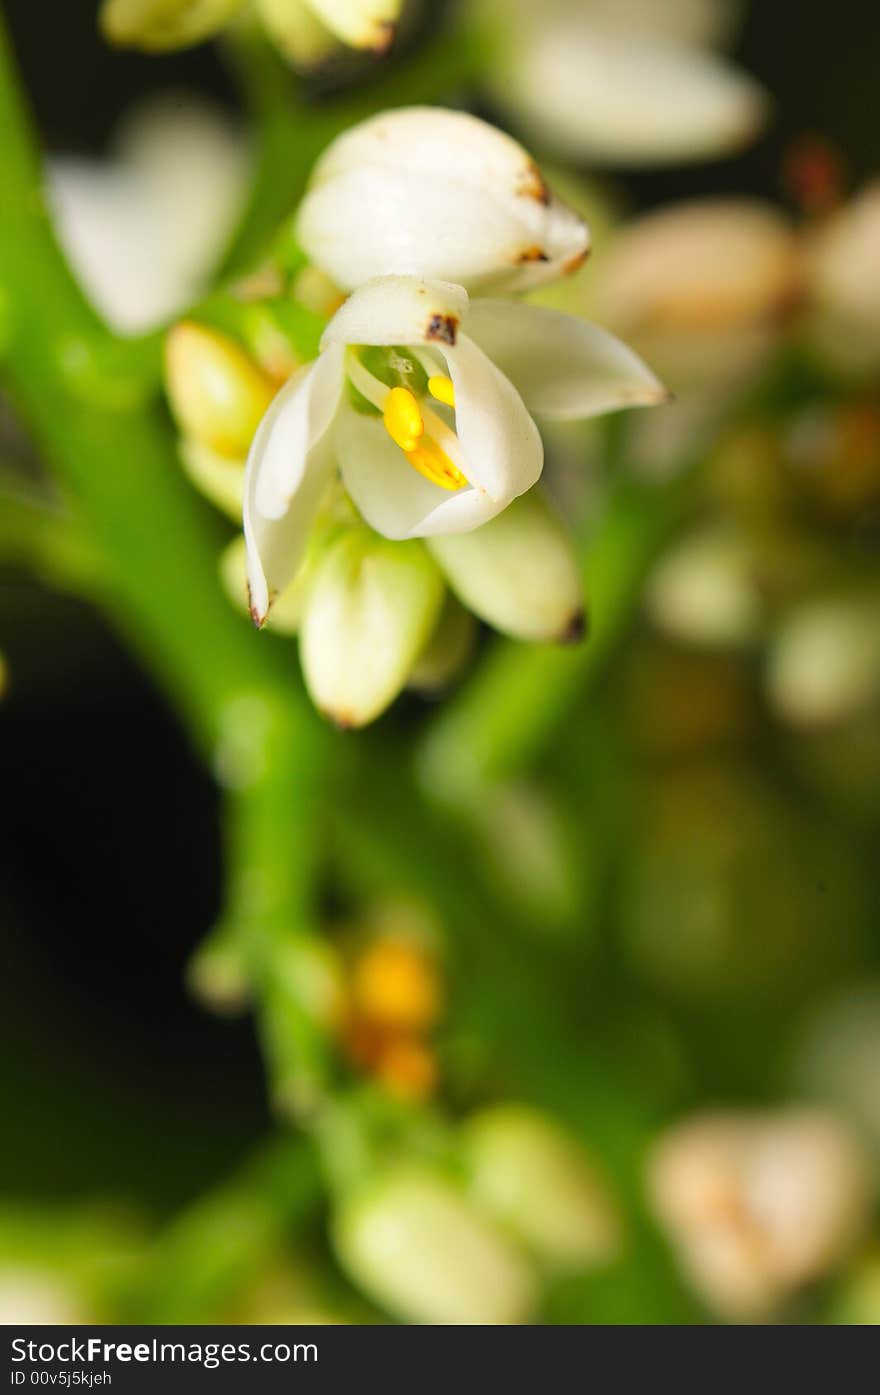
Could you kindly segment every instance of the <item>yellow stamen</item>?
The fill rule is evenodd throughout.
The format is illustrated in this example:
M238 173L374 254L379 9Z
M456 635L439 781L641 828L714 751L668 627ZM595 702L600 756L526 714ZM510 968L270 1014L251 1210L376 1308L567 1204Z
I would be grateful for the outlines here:
M419 444L405 452L408 462L429 481L447 490L454 491L467 484L467 479L436 442L430 438L424 438Z
M397 445L405 452L413 451L424 432L424 425L416 398L407 388L395 387L389 393L384 408L383 419L386 430Z
M432 397L451 408L455 408L455 397L454 388L451 378L444 374L439 374L428 377L428 389Z

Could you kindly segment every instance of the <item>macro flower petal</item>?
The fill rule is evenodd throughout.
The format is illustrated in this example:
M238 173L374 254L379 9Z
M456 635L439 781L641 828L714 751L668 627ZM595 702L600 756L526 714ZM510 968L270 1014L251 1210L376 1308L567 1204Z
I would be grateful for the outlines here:
M580 264L589 246L589 233L581 218L551 192L531 158L515 140L477 118L461 112L419 107L382 113L336 138L318 163L297 216L297 237L311 258L339 284L351 289L378 275L399 274L445 278L472 288L518 290L556 278Z
M343 354L341 348L334 346L290 379L272 401L255 435L248 458L246 492L252 489L254 502L265 517L277 519L284 515L305 473L310 452L328 430L337 406L343 386Z
M462 286L443 281L425 280L408 276L389 275L374 278L353 292L329 322L321 340L322 349L334 345L422 345L444 347L455 343L460 325L468 307L468 295Z
M505 377L516 387L529 411L551 419L584 419L626 407L656 405L667 397L665 388L637 355L608 331L579 318L539 306L496 300L476 300L470 304L466 330Z

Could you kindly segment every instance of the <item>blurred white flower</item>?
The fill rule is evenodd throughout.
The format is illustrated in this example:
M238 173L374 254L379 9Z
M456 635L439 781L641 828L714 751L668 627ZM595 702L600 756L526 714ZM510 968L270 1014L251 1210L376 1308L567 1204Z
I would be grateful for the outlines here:
M281 49L297 61L323 57L328 47L336 42L358 49L384 52L393 40L403 0L256 0L256 11ZM100 15L101 29L110 43L160 52L194 45L212 37L248 8L247 0L103 0Z
M19 1263L0 1263L0 1325L20 1326L27 1325L77 1325L91 1320L88 1305L78 1298L73 1280L55 1271Z
M813 346L825 362L844 373L869 374L880 368L880 180L875 180L823 225L815 237L808 267L808 279L812 313L809 331Z
M756 571L754 552L746 536L724 526L712 526L688 536L661 559L649 577L646 592L647 607L653 619L667 632L690 643L737 648L752 643L761 632L764 608Z
M538 7L525 0L489 1L481 6L490 23L497 26L498 53L490 77L494 96L536 143L569 158L619 165L663 164L717 157L736 150L755 135L766 116L767 100L756 82L711 50L727 37L736 13L724 0L617 0L547 0Z
M741 378L754 367L778 335L784 310L791 305L800 280L799 250L795 235L784 216L774 206L745 198L712 198L682 202L655 210L619 228L610 240L595 282L595 313L616 332L627 334L655 356L673 391Z
M536 306L469 299L464 288L446 283L391 276L374 279L353 294L327 325L319 358L288 382L270 406L254 439L246 471L244 510L252 610L256 623L263 623L274 598L292 578L304 554L311 525L338 463L345 489L367 523L387 539L403 539L466 532L488 522L538 481L544 460L541 439L529 412L554 418L585 418L622 407L657 403L665 390L640 360L612 336L584 322Z
M619 1213L601 1174L587 1153L547 1116L523 1105L506 1105L486 1110L468 1120L464 1132L464 1152L471 1193L479 1205L518 1239L536 1259L555 1271L586 1269L607 1263L617 1255L622 1241Z
M880 699L880 595L875 591L866 594L839 594L805 601L786 618L775 636L768 659L767 682L769 698L781 715L796 725L808 727L842 722Z
M589 248L588 231L580 218L550 192L533 160L517 142L492 126L468 114L438 108L416 107L381 113L336 138L318 161L296 219L296 235L309 256L341 286L349 290L378 275L401 274L455 281L470 290L522 290L560 276L580 265Z
M111 158L103 162L71 158L56 158L49 163L47 192L59 240L86 293L114 330L132 334L153 328L186 307L200 293L233 228L246 192L250 164L245 143L229 120L217 109L189 96L168 96L135 112L121 127Z
M843 1262L865 1231L870 1213L871 1189L869 1163L856 1139L841 1121L822 1111L790 1108L766 1115L735 1112L702 1115L668 1131L655 1147L648 1162L648 1187L656 1214L678 1251L682 1265L709 1305L735 1320L770 1317L795 1290Z
M537 1299L535 1272L517 1249L481 1213L474 1203L439 1174L413 1166L388 1173L342 1204L334 1221L334 1242L339 1259L352 1278L377 1301L407 1320L418 1323L502 1325L528 1322Z

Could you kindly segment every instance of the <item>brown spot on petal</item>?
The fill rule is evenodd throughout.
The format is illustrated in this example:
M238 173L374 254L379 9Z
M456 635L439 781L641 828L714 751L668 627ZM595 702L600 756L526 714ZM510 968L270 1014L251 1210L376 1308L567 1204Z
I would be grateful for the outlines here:
M549 261L549 256L539 247L534 245L525 249L518 254L515 261L520 264Z
M261 630L265 624L268 614L260 616L259 612L252 599L252 591L250 585L248 585L248 610L253 623L258 630ZM270 597L269 604L271 605L273 597Z
M551 202L551 192L535 162L529 162L524 172L516 191L518 195L532 199L546 206Z
M577 612L572 616L559 636L558 643L566 645L572 645L580 643L586 638L588 631L588 622L586 612L582 610Z
M431 341L438 341L454 347L459 323L457 317L451 315L433 314L429 320L426 332L426 340Z

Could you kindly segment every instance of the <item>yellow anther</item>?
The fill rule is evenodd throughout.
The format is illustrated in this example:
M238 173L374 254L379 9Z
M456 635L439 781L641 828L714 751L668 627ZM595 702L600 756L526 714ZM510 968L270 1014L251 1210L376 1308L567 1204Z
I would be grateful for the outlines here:
M383 419L386 429L391 437L400 448L406 452L414 450L424 431L424 425L416 398L408 388L396 387L390 390L384 409Z
M438 401L450 407L455 408L455 397L454 386L451 378L443 374L429 376L428 383L428 389L431 395Z
M425 438L417 447L406 451L406 458L415 469L431 482L447 490L454 491L467 484L467 479L436 442L430 438Z

